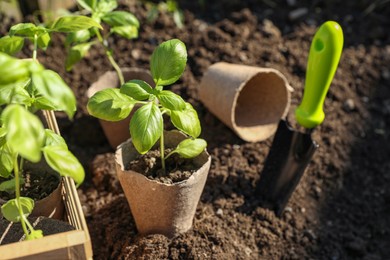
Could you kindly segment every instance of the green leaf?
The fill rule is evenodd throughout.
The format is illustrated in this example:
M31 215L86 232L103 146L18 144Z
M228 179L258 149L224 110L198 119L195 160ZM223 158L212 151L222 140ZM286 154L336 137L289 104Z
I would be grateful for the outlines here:
M57 134L51 130L49 129L45 129L45 147L48 146L62 146L66 149L68 149L65 141L62 136L61 136Z
M102 17L103 21L112 27L121 26L133 26L137 28L139 28L140 25L138 19L132 14L128 12L124 11L115 11L107 13Z
M120 26L112 27L110 30L111 33L114 33L119 35L127 39L133 39L138 37L138 28L134 26L130 25L126 25L128 26Z
M35 108L41 110L55 110L56 108L56 107L51 101L46 98L42 96L41 96L33 99L33 101L31 105Z
M49 70L44 70L32 74L32 80L35 87L41 95L51 101L54 106L55 104L56 110L65 111L69 118L72 118L76 110L76 100L74 95L72 91L69 87L56 72Z
M199 120L197 113L189 103L186 103L186 109L182 111L176 110L171 110L170 113L171 121L176 128L189 135L193 137L193 138L197 138L200 134L201 132L201 128Z
M4 85L0 86L0 105L14 103L27 105L27 106L31 105L32 99L29 93L25 90L26 85L30 82L30 79L26 80L17 82L13 84Z
M174 93L171 91L163 90L157 94L157 96L162 106L170 110L179 110L181 111L186 109L186 104L184 100L178 95Z
M173 13L173 18L175 23L178 28L183 28L184 24L183 25L184 20L184 16L181 10L175 10Z
M160 85L164 86L169 85L177 81L180 77L184 71L186 65L187 57L186 47L184 43L177 39L173 39L162 43L155 49L152 55L151 62L151 69L152 75L156 85Z
M29 234L26 234L26 240L32 240L36 239L44 237L43 236L43 231L41 230L31 230Z
M3 215L8 221L13 222L19 222L21 218L19 214L19 210L17 209L21 208L23 214L26 218L31 213L34 207L34 203L33 199L26 197L21 197L19 198L20 204L19 206L17 199L13 199L9 200L3 205L1 207L1 211Z
M11 27L9 31L9 35L12 36L17 35L29 37L34 37L38 29L39 28L35 25L31 23L19 23L21 24L17 24Z
M2 52L6 53L10 55L13 55L21 50L24 44L24 39L21 37L15 36L11 37L9 36L5 36L1 38L0 39L0 52Z
M8 178L10 175L12 171L14 166L13 163L13 157L14 155L8 145L5 141L5 137L0 137L0 139L2 139L4 140L3 144L0 145L0 176L4 178Z
M154 102L150 102L143 106L136 111L133 116L130 122L130 132L133 144L136 149L140 154L144 154L149 151L161 136L163 129L163 118L161 112L158 107Z
M0 53L0 68L1 74L0 81L0 85L4 85L27 79L29 77L28 62L16 59L4 53Z
M12 178L12 179L5 181L1 183L0 184L0 191L2 191L6 192L10 194L13 194L15 191L15 178ZM24 184L24 179L20 178L22 179L19 180L21 185Z
M81 30L74 32L68 33L66 39L65 44L66 46L70 46L72 43L76 43L76 44L85 42L89 40L91 36L91 34L89 30L87 29L83 30Z
M46 33L42 34L42 35L38 37L37 42L38 47L44 50L46 50L46 49L48 46L50 42L51 38L49 34L50 33Z
M122 85L120 89L120 93L127 95L135 99L140 101L149 99L150 95L153 94L153 89L149 84L144 81L140 80L131 80Z
M44 140L44 129L42 124L38 117L31 113L21 106L13 104L6 107L2 115L2 119L7 132L6 139L9 146L12 151L17 153L28 160L32 162L38 162L41 157L41 148L43 144Z
M96 5L96 0L77 0L77 2L80 6L89 11L91 11L95 9Z
M118 5L116 0L98 0L97 3L96 8L96 12L104 14L108 13L115 9Z
M89 100L87 106L89 113L93 116L104 120L111 121L119 121L125 119L130 113L133 108L136 101L127 95L121 94L119 89L115 88L110 88L98 92L93 95Z
M53 24L51 28L51 30L59 32L63 32L67 33L82 30L88 29L94 27L101 29L103 29L100 24L96 22L96 21L89 17L83 16L65 16L57 19Z
M73 65L80 61L88 52L90 48L93 44L92 42L88 43L82 43L74 46L70 48L70 50L65 62L66 66L66 70L69 71L72 69Z
M43 153L46 161L52 169L59 173L62 176L70 176L77 184L81 184L84 180L85 174L83 167L77 159L65 146L61 145L50 145L43 148Z
M202 153L207 146L207 144L205 140L201 139L186 139L182 141L181 141L176 148L172 153L177 153L183 158L193 158L197 156Z

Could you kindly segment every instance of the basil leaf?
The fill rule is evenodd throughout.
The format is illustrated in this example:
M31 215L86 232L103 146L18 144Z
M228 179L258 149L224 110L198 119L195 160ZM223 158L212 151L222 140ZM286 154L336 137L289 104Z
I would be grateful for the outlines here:
M83 58L88 52L90 48L93 44L94 43L90 42L88 43L82 43L74 46L70 48L70 51L67 57L66 58L65 64L66 66L66 70L69 71L71 70L74 64L75 64Z
M15 178L12 178L12 179L5 181L4 180L1 184L0 182L0 191L3 191L8 193L9 194L13 194L15 191ZM24 180L22 177L19 181L21 185L24 184Z
M157 97L164 108L166 108L170 110L178 110L182 111L186 109L186 104L184 100L178 95L170 91L164 90L157 94Z
M65 16L59 18L55 21L51 27L52 32L53 31L60 32L65 32L65 33L78 31L81 30L88 29L94 27L101 29L103 29L100 24L96 22L96 21L89 17L83 16Z
M44 237L43 236L43 231L41 230L31 230L29 234L26 234L26 240L32 240L36 239Z
M13 55L21 50L24 44L24 39L21 37L15 36L11 37L9 36L5 36L1 38L0 39L0 52L2 52L6 53L10 55Z
M34 207L34 200L30 198L26 197L19 197L20 205L19 204L17 200L18 199L13 199L9 200L3 205L1 207L1 212L2 214L8 221L13 222L18 222L20 221L19 208L21 208L23 214L26 218L31 213Z
M112 12L106 13L102 18L103 21L109 25L113 27L120 26L126 26L131 25L129 26L134 26L138 29L140 25L138 19L132 14L128 12L124 11L114 11Z
M135 104L135 100L130 97L120 93L120 90L116 88L110 88L98 92L93 95L89 100L87 106L88 112L93 116L104 120L111 121L119 121L125 119L129 115Z
M51 145L43 147L43 153L46 161L52 169L59 173L62 176L68 176L72 178L77 184L81 184L84 180L85 174L84 170L82 166L75 156L68 150L66 146L62 145Z
M74 95L72 91L69 87L56 72L49 70L43 70L43 71L32 73L32 80L35 87L41 95L51 101L54 106L55 104L56 110L65 111L69 118L72 118L76 110L76 100Z
M133 39L138 37L138 28L134 26L130 25L126 25L128 26L116 26L111 28L109 32L117 34L127 39Z
M18 81L27 79L29 76L28 62L16 59L4 53L0 53L0 70L2 74L0 78L0 85L4 85Z
M13 84L4 85L0 86L0 105L7 104L15 103L27 105L27 106L31 105L32 100L29 94L25 89L25 87L30 81L29 79L25 81L20 81Z
M77 2L80 6L89 11L91 11L95 9L96 5L96 0L77 0Z
M39 48L46 50L46 49L48 46L50 42L51 38L49 34L50 33L46 33L42 34L42 35L38 37L37 42Z
M6 139L10 149L14 152L18 153L23 157L32 162L38 162L41 158L41 148L43 144L44 140L44 129L42 124L38 117L31 113L26 110L26 109L19 105L12 104L6 107L2 115L2 119L7 132Z
M7 143L5 142L0 145L0 176L4 178L8 178L10 175L13 169L13 154ZM0 137L0 139L2 139L5 141L5 138L6 137Z
M176 128L193 137L193 138L197 138L200 134L201 132L201 128L199 119L197 113L189 103L186 103L186 109L182 111L176 110L171 110L170 113L171 121Z
M66 39L65 44L66 46L70 46L72 43L76 43L76 44L85 42L89 40L91 36L91 34L89 30L87 29L83 30L81 30L74 32L68 33Z
M100 13L105 14L110 12L116 8L117 8L117 1L115 0L98 0L97 3L96 8L96 12Z
M140 154L144 154L149 151L161 136L163 129L163 118L161 112L158 107L154 102L150 102L143 106L136 111L133 116L130 122L130 132L133 144L136 149Z
M151 62L151 72L156 85L160 85L164 86L169 85L177 81L180 77L184 71L186 65L187 57L186 47L184 43L177 39L173 39L162 43L155 49L152 55Z
M57 134L51 130L49 129L45 129L45 146L62 146L66 149L68 149L65 141L62 136L61 136Z
M56 107L51 101L46 98L42 96L33 99L32 106L37 109L44 110L55 110L56 108Z
M34 37L38 28L37 26L32 23L20 23L11 27L9 31L9 35L12 36L17 35L29 37Z
M176 148L173 152L177 153L183 158L193 158L197 156L203 152L207 145L206 141L202 139L186 139L181 142L180 142Z
M153 89L149 84L144 81L140 80L131 80L122 85L120 89L120 93L127 95L135 99L140 101L149 99L150 95L153 93Z

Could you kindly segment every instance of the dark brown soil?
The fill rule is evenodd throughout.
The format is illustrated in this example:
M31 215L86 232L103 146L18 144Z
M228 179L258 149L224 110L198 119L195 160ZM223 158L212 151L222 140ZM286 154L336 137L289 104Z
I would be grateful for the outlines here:
M73 226L66 222L49 218L41 217L36 218L30 217L29 220L34 229L38 230L42 230L44 236L46 236L63 232L70 231L75 229ZM20 223L11 223L5 220L0 219L0 233L3 239L0 244L3 245L24 240L24 234Z
M389 143L390 133L390 5L384 1L345 1L341 3L332 0L304 1L248 1L205 1L205 8L200 8L198 1L182 1L186 21L184 29L177 29L170 16L160 15L154 24L147 24L145 7L139 3L121 7L135 13L141 22L140 38L132 41L116 38L110 41L120 66L135 66L147 68L152 51L161 41L176 37L185 42L189 54L187 68L182 78L170 88L192 104L198 112L203 129L201 137L208 141L212 162L208 179L196 213L192 230L172 240L160 235L139 237L126 200L116 179L112 152L96 119L89 117L86 111L86 90L104 71L112 69L97 46L70 74L63 71L64 53L60 38L55 38L51 49L37 56L45 66L58 70L72 87L78 98L78 112L73 122L59 116L61 130L69 145L88 170L87 178L79 193L86 215L92 240L95 259L367 259L390 259L390 147ZM211 64L220 61L279 69L295 89L288 121L294 122L294 111L302 96L307 59L311 39L320 23L331 19L340 22L345 34L345 44L341 61L325 102L326 119L323 124L315 129L313 137L320 145L282 216L278 219L273 212L259 206L254 191L272 140L248 144L241 140L205 108L198 99L197 88L203 74ZM291 18L292 12L300 8L306 13L298 18ZM24 54L31 57L31 51L26 49Z
M165 160L165 165L166 169L164 172L162 169L161 156L159 150L152 150L144 154L139 156L128 165L126 170L132 170L136 172L140 173L153 180L156 180L162 183L169 184L180 182L189 178L196 169L196 168L191 159L186 159L180 158L177 154L173 154ZM169 154L172 149L165 149L165 155Z

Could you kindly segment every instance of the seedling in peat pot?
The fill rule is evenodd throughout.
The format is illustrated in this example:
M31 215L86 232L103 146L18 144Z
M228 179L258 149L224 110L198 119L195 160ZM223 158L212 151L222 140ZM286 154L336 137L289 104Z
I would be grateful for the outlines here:
M35 230L27 218L34 208L34 200L30 198L21 196L21 184L23 183L24 167L25 160L35 163L39 162L43 156L50 167L62 176L71 176L79 185L84 179L84 169L76 158L69 150L63 138L51 130L45 128L35 112L39 110L48 110L63 111L72 119L76 109L76 100L72 91L56 72L46 69L36 61L38 48L46 49L50 41L50 32L71 32L100 26L91 18L79 16L58 18L54 23L47 27L30 23L23 23L12 26L8 35L0 38L0 98L0 177L6 180L0 183L0 191L14 193L16 198L9 200L1 206L1 213L8 220L12 222L20 222L27 240L42 237L42 230ZM7 55L16 53L22 49L25 39L32 40L34 47L32 60L20 60Z
M117 121L122 120L128 116L135 105L140 104L141 106L134 114L130 122L130 133L134 146L140 154L144 154L148 152L159 139L162 167L165 173L165 160L175 153L179 154L182 158L192 158L197 156L205 149L207 144L205 140L197 138L201 132L201 128L197 113L190 103L186 102L178 95L168 90L164 90L164 86L171 85L179 79L183 72L186 66L187 54L185 44L178 39L174 39L161 43L154 51L151 58L151 73L156 86L154 89L146 82L139 80L132 80L125 83L118 89L106 89L98 92L90 98L87 108L90 114L101 119L109 121ZM177 147L165 157L164 152L164 132L163 117L164 114L168 115L173 125L179 130L190 137L179 143Z
M110 27L109 33L103 34L96 28L79 30L79 31L70 33L66 39L66 44L69 48L69 52L66 61L66 69L70 71L75 64L88 54L90 47L96 44L102 45L105 51L106 56L113 67L116 71L121 85L124 84L124 77L122 71L113 57L112 52L108 44L108 39L112 33L128 39L133 39L138 37L139 22L135 16L129 12L123 11L112 11L118 7L117 0L97 0L93 1L81 0L77 0L77 3L83 8L82 12L87 12L91 14L91 17L96 23Z

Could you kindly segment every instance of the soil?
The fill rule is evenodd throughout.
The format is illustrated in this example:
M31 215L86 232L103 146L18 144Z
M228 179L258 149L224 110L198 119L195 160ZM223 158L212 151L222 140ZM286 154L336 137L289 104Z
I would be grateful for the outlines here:
M116 178L112 152L97 121L87 114L85 91L99 76L111 68L101 48L94 47L87 58L81 61L70 74L63 69L64 60L63 37L55 37L47 53L39 52L38 57L46 67L57 70L72 87L78 99L78 111L73 122L58 114L61 130L70 147L87 169L87 178L79 191L91 235L95 259L367 259L390 259L390 162L389 158L390 150L390 33L390 5L384 1L344 1L342 5L333 0L303 1L181 1L180 5L184 12L185 24L183 30L176 27L171 16L162 13L153 24L147 23L147 11L143 4L128 1L121 8L132 11L141 21L141 30L138 39L130 41L114 37L108 44L115 45L114 54L120 65L147 68L152 51L161 41L176 37L185 42L188 52L188 63L183 77L169 88L190 102L198 112L202 126L201 137L207 140L212 163L208 179L195 215L193 228L188 232L171 240L161 235L139 237L126 200ZM279 69L284 74L293 88L289 121L294 122L294 111L302 97L308 52L311 40L317 27L326 20L336 20L341 24L345 35L344 49L340 64L325 101L325 122L314 130L313 137L319 147L281 217L277 218L273 212L259 206L259 201L254 194L272 139L255 143L248 143L241 140L202 105L197 96L197 87L208 66L219 61ZM23 56L31 57L31 49L25 48ZM2 23L1 32L9 28ZM205 2L203 9L200 2Z
M166 165L165 166L166 168L165 173L162 169L160 150L151 150L145 154L140 156L131 162L127 166L126 170L132 170L136 172L140 173L144 175L150 179L159 181L159 182L167 184L171 184L183 181L187 179L197 170L191 159L186 159L180 158L177 154L173 154L165 160ZM165 149L165 155L169 154L173 149Z
M54 191L58 186L60 182L60 177L52 174L45 173L39 174L35 174L27 171L22 175L24 176L23 183L21 190L21 196L28 197L33 199L37 201L46 197ZM0 199L7 200L15 198L14 193L0 192ZM0 178L0 181L5 180L2 178Z
M41 217L35 218L37 217L28 217L29 221L35 230L42 230L44 236L55 234L68 231L75 230L73 226L63 221L57 220L51 218ZM0 219L0 234L2 234L0 244L3 245L24 240L24 234L20 223L11 223L5 220Z

